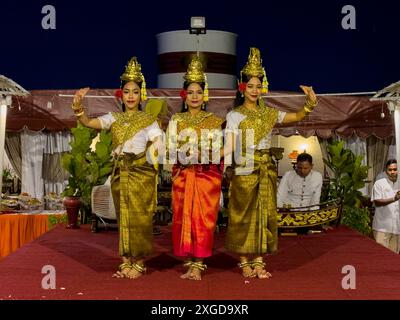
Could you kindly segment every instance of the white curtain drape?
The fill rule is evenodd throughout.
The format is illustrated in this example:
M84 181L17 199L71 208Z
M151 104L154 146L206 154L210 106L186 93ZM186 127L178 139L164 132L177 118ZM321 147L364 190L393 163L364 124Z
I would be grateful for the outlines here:
M21 192L27 192L30 196L41 200L44 195L44 188L42 174L42 167L43 157L46 141L46 136L40 131L35 132L25 128L21 133L21 144L22 166Z
M345 148L350 149L355 155L359 156L359 155L363 156L362 161L362 165L367 165L367 145L366 140L365 140L353 135L353 136L345 140Z
M21 144L20 133L18 132L19 133L6 132L5 145L5 150L7 154L9 160L15 172L19 179L21 179L21 170L22 165L21 154Z
M367 140L368 156L368 164L371 168L369 170L369 177L368 177L371 182L369 188L371 192L373 185L374 181L375 182L378 175L382 175L382 173L385 169L385 164L388 159L388 155L390 148L394 141L394 137L388 137L384 139L379 139L374 136L370 136Z
M42 200L45 195L51 192L59 194L63 191L67 183L67 176L61 165L61 158L63 153L71 150L69 143L73 136L68 132L59 132L45 133L42 131L32 131L28 129L24 129L21 133L22 174L21 185L21 192L27 192L31 196L36 198Z
M72 139L71 133L66 131L61 132L54 132L46 134L46 143L44 151L43 167L44 189L45 195L49 194L50 192L54 192L60 194L65 188L68 182L68 176L61 166L61 158L64 152L69 152L71 149L69 143Z
M388 154L387 159L387 160L392 159L396 159L396 145L395 140L394 138L389 146Z

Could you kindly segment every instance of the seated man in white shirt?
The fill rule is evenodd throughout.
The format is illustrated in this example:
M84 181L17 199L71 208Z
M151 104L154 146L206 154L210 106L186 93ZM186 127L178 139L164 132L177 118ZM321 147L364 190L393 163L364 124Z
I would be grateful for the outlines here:
M397 168L397 161L394 159L389 159L386 164L386 177L380 179L375 182L373 188L372 197L371 199L374 203L376 207L372 227L375 240L380 244L397 253L399 253L400 247L400 210L399 203L400 195Z
M291 207L303 207L318 204L319 205L323 178L319 172L312 170L313 166L312 161L312 155L305 153L303 153L298 155L297 159L296 170L286 172L281 180L279 184L277 198L277 207L281 208L288 205Z

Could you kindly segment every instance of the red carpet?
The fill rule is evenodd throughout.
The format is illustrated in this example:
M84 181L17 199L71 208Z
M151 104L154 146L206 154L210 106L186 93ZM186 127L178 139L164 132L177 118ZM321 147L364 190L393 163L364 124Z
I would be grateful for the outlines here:
M344 227L326 233L293 237L280 237L279 253L267 258L268 270L274 275L270 280L246 279L240 275L236 259L223 249L224 231L216 235L215 255L205 261L209 268L201 281L181 280L178 275L183 271L181 261L171 254L170 227L164 227L162 235L155 236L155 254L147 260L149 274L136 280L116 279L111 277L120 261L117 255L117 231L102 231L95 235L85 226L79 230L67 230L63 226L59 226L0 261L0 299L95 299L198 300L214 300L327 299L400 299L400 257L366 237ZM56 289L41 289L43 265L53 265L56 270ZM356 271L356 289L343 290L342 279L347 275L341 273L344 265L353 265Z

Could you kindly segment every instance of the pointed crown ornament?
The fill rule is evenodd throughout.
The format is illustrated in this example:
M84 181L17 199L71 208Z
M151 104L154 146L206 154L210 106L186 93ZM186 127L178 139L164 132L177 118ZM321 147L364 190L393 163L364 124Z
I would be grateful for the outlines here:
M141 66L138 62L136 57L132 57L129 61L125 68L125 70L123 74L122 74L120 78L122 81L126 81L128 82L132 81L136 83L141 83L141 100L143 101L147 100L147 97L146 84L144 76L141 71Z
M208 90L208 86L207 77L203 70L203 66L199 57L198 56L194 56L189 65L186 73L183 78L187 82L192 83L196 82L197 83L203 83L205 84L203 96L204 101L207 102L209 99Z
M250 77L259 77L257 78L263 77L262 84L262 93L265 94L268 92L268 83L265 70L263 66L262 65L262 60L260 56L260 52L258 48L252 47L251 47L247 62L243 69L241 70L240 75L240 79L241 83L243 82L242 77L243 74Z

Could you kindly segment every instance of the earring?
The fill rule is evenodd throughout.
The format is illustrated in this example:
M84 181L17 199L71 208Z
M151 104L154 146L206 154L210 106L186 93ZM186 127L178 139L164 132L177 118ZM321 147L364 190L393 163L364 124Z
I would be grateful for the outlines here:
M243 91L241 94L241 98L245 97L244 96Z
M263 74L262 89L262 94L267 94L268 92L268 83L265 70L263 67Z
M144 79L143 80L141 87L141 101L146 101L147 99L146 83Z
M201 107L201 110L205 110L206 108L205 104L203 103Z
M187 110L188 108L186 102L184 104L184 110Z

